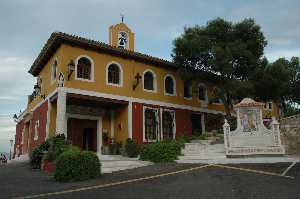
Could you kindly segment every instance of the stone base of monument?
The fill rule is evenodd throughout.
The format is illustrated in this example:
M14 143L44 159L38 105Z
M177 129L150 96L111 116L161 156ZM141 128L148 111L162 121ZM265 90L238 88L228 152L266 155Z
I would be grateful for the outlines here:
M274 117L271 126L272 124L272 129L268 129L264 126L262 116L262 109L264 105L263 103L257 102L249 98L245 98L238 104L234 106L237 114L237 129L234 131L230 131L230 126L226 120L223 126L224 136L224 140L226 152L226 157L243 156L263 155L265 156L284 155L285 153L284 147L282 146L280 137L279 124Z
M276 147L257 148L229 148L227 152L226 150L226 157L228 158L232 158L249 157L280 157L284 155L285 153L285 151L283 147L282 146L278 146Z

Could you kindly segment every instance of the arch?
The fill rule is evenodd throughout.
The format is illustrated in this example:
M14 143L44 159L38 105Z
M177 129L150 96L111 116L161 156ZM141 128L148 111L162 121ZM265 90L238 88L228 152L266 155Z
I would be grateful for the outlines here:
M75 67L75 79L77 80L88 81L93 82L94 80L94 63L92 58L86 55L81 55L77 57ZM83 65L79 65L80 69L79 67L78 69L78 64L82 64Z
M164 91L165 95L175 96L176 94L176 81L174 76L170 74L166 74L168 75L165 75L164 80Z
M142 80L143 82L143 90L149 92L157 92L157 80L156 75L152 70L148 69L143 72ZM151 80L151 75L152 77L152 83ZM146 84L145 82L146 80Z
M106 84L109 85L121 87L123 86L123 70L122 66L118 62L112 61L106 65Z

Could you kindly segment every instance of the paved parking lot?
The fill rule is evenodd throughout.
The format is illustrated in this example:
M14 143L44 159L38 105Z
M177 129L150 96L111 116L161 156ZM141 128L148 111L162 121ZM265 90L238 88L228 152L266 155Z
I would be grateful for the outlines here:
M88 197L89 199L98 198L184 198L192 199L195 198L220 198L224 199L241 198L246 199L250 198L261 199L271 198L273 199L280 198L300 199L300 164L296 164L287 171L292 163L262 164L217 165L183 164L159 164L131 170L123 171L111 174L106 174L96 179L84 182L62 183L53 182L51 176L39 171L33 171L24 163L0 167L0 198L84 198Z

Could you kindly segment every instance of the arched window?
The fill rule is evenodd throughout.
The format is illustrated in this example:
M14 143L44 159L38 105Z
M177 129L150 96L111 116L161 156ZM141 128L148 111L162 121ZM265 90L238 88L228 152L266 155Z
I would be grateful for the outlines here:
M203 84L199 84L198 89L198 99L202 101L207 101L208 100L207 97L207 90L205 85Z
M152 71L148 70L149 71L145 71L143 75L143 86L144 90L149 91L154 91L155 93L156 89L156 77L154 73Z
M57 74L57 67L58 63L57 65L57 60L55 60L52 65L51 72L51 81L52 81L56 80Z
M83 56L78 59L76 69L77 75L77 79L90 80L92 80L92 69L93 65L91 59L90 59L87 57Z
M107 84L112 85L122 85L122 69L120 65L118 63L112 62L107 65Z
M165 94L170 95L175 95L176 89L176 85L174 77L170 75L166 75L168 76L165 76Z

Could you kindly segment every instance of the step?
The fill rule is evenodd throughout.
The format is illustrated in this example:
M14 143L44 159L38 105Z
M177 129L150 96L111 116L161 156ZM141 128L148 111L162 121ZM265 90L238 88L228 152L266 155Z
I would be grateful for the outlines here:
M115 160L111 161L102 161L101 164L105 167L123 166L141 165L142 166L148 164L148 162L142 161L133 161L135 160L130 161L126 160L128 161L120 161Z

